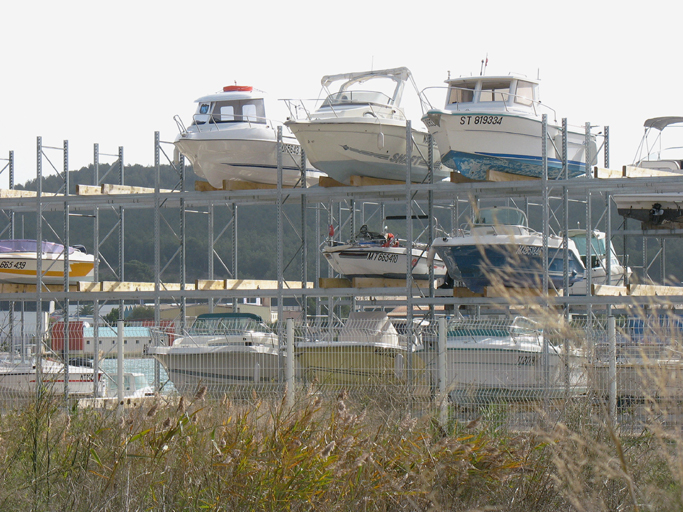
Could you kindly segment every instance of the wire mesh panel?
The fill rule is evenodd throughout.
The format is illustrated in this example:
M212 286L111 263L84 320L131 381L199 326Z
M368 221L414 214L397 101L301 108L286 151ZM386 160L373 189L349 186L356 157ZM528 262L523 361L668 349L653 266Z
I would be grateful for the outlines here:
M455 318L447 326L445 349L441 357L445 358L445 387L452 401L459 405L471 405L499 401L523 402L550 399L561 399L586 393L585 354L580 348L566 347L555 343L546 336L541 325L527 318L519 316L500 318ZM432 336L425 342L423 354L432 382L438 381L439 354L436 338Z
M394 395L429 396L428 376L423 359L417 355L421 341L418 333L414 331L411 335L402 323L392 321L385 312L353 312L344 323L319 321L311 325L298 326L295 344L295 354L299 378L305 383L313 384L322 391L337 392L342 389L355 394L372 395L376 398L390 398Z

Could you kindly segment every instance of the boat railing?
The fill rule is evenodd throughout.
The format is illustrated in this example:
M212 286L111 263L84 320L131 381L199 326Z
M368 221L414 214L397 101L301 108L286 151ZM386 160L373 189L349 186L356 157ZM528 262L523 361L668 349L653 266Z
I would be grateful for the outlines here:
M221 125L236 123L246 123L250 127L255 124L260 126L265 125L268 127L274 127L278 123L274 123L270 118L258 116L250 115L204 114L194 114L192 125L196 127L197 131L201 133L203 128L208 125L208 130L216 129L220 129ZM177 120L175 121L178 126L181 134L188 134L181 120L179 125ZM221 119L224 117L231 117L231 119Z
M181 136L186 136L187 134L187 130L182 119L179 115L175 115L173 118L174 122L175 122Z

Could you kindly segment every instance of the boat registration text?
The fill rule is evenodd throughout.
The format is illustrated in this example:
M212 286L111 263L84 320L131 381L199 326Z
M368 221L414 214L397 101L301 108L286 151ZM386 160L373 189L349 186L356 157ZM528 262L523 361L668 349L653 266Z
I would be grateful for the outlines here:
M462 116L460 119L460 125L471 125L469 124L478 125L502 125L503 116L482 115L474 116L469 115L467 116Z
M25 261L21 261L3 260L5 261L0 261L0 269L23 269L27 266Z
M393 263L397 263L398 259L398 254L387 253L381 252L369 252L367 256L367 260L385 262Z

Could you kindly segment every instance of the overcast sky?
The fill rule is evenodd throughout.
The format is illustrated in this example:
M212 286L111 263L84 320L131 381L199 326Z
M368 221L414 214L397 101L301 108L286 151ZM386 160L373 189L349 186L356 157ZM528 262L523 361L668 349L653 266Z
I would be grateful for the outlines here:
M665 115L683 115L680 57L680 22L683 6L673 1L624 2L595 0L506 2L500 1L462 2L451 0L408 2L378 0L314 1L186 1L126 0L114 2L37 0L32 2L6 1L0 5L2 62L0 109L0 158L7 159L10 149L15 152L17 184L36 176L36 137L41 136L45 146L60 147L69 140L71 170L93 163L93 143L99 143L102 155L115 154L122 145L126 164L153 165L154 132L159 130L162 140L172 142L178 132L172 116L178 114L188 123L194 110L194 99L236 82L265 90L274 98L316 98L322 75L403 66L410 68L419 88L442 85L450 70L452 76L479 74L482 60L488 55L487 75L515 72L541 78L541 99L572 124L610 125L612 168L632 163L647 118ZM47 158L62 171L62 152L46 149ZM7 187L7 171L0 174L0 187ZM421 125L419 111L411 111L414 124ZM55 172L44 162L44 175ZM103 163L115 158L101 156Z

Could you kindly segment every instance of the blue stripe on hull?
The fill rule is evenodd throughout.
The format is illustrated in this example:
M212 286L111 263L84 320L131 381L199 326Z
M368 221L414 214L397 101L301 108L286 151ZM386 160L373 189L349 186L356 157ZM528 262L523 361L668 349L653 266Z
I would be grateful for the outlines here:
M470 290L476 293L482 293L485 287L495 284L501 284L507 287L520 288L541 288L543 276L543 261L540 250L537 254L517 254L519 246L515 245L483 248L475 245L466 246L435 246L436 252L444 261L450 272L452 268L459 270L460 278ZM549 248L549 279L556 288L563 288L563 248ZM570 286L574 283L583 279L584 270L574 254L570 252L569 257L569 282Z
M542 178L542 158L529 155L483 154L479 153L475 154L455 151L451 151L441 158L443 164L458 171L463 175L471 179L486 180L486 171L491 170L513 174ZM555 159L548 159L548 178L553 179L558 177L562 170L562 161ZM585 174L585 163L570 161L568 165L570 178L581 176Z

